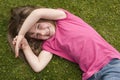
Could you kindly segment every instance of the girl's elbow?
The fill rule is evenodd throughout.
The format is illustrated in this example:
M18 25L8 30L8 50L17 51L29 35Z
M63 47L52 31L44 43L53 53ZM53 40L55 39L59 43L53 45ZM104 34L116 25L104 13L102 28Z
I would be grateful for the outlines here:
M33 69L34 72L38 73L42 71L42 69Z
M42 71L44 68L40 66L32 68L34 72L38 73Z
M39 73L41 71L37 70L34 70L34 72Z

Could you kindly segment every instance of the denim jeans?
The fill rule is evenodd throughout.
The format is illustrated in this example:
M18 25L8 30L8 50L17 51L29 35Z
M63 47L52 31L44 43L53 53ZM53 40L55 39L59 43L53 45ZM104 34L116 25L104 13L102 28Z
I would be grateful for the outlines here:
M89 80L120 80L120 60L118 59L112 59L108 64L99 71L93 75L93 76L88 79Z

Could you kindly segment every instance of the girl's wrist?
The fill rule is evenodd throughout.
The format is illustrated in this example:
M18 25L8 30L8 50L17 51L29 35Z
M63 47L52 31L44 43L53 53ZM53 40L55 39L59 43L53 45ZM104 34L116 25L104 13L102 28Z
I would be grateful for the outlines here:
M27 47L22 48L23 51L31 50L30 46L25 46Z
M21 34L16 35L19 36L23 38L25 36Z
M18 34L19 35L23 36L24 38L25 32L22 30L20 30Z
M29 47L25 47L23 50L24 55L27 55L31 53L32 51L32 49L28 46Z

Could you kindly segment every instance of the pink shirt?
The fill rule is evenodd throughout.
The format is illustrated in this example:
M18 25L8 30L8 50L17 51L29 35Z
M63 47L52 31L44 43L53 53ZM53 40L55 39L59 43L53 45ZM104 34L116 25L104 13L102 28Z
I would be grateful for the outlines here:
M57 20L56 23L56 33L49 39L45 41L42 47L43 47L43 49L48 51L54 54L59 56L76 63L79 64L80 68L84 71L82 80L86 80L96 72L98 71L104 66L113 58L119 58L120 60L120 55L118 51L105 41L92 27L86 23L81 19L78 17L65 10L61 9L62 10L66 13L67 17L65 19Z

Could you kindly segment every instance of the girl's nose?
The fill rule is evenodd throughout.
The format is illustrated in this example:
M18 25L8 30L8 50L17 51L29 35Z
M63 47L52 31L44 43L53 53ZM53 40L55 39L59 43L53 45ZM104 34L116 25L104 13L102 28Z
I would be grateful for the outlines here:
M43 30L37 30L37 33L41 35L42 36L43 36L47 35L48 31L45 29Z
M39 32L40 35L44 36L46 34L45 31L43 31Z

